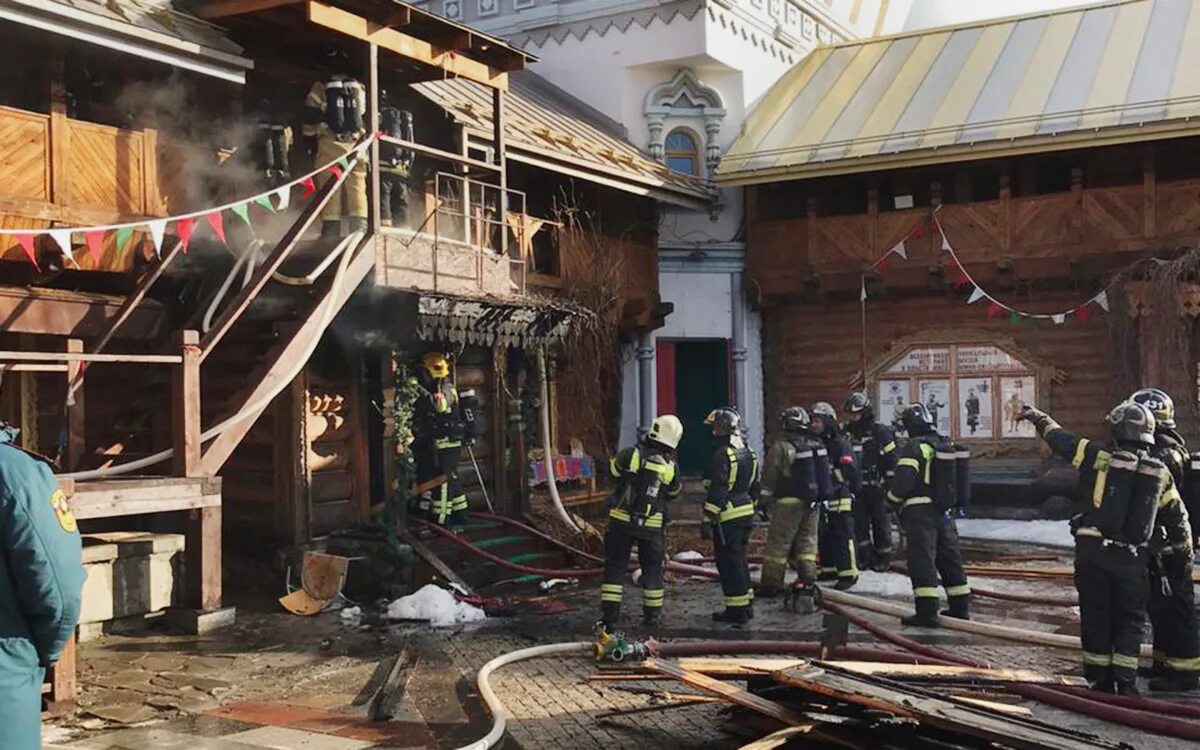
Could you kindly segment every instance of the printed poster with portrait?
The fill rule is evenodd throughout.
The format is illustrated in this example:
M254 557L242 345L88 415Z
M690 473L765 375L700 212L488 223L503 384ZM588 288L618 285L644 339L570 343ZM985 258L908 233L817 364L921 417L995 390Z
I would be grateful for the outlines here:
M960 439L989 439L994 437L993 396L992 377L981 378L959 378L957 382L959 433Z
M950 381L945 379L938 379L934 380L921 380L918 384L918 398L926 407L931 415L939 433L943 435L950 435L951 431L953 407L950 389Z
M1036 405L1037 399L1035 378L1031 376L1000 377L1001 430L1000 435L1005 438L1037 438L1036 430L1031 423L1017 420L1023 404Z
M896 422L900 414L909 402L909 380L880 380L878 386L878 398L876 402L876 414L879 421L885 424L892 424Z

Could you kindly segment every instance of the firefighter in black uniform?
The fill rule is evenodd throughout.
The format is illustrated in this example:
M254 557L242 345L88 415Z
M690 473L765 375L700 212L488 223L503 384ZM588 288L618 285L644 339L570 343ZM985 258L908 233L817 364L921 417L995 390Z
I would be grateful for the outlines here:
M1166 465L1149 455L1154 446L1155 420L1152 412L1141 404L1130 401L1117 405L1106 418L1112 440L1105 445L1070 434L1042 411L1026 406L1019 417L1033 423L1054 453L1071 462L1079 472L1079 493L1085 510L1072 519L1071 527L1076 540L1075 581L1080 603L1081 636L1085 677L1096 691L1137 697L1136 675L1149 593L1148 566L1149 544L1179 538L1190 531L1181 499Z
M618 625L623 595L623 589L632 547L638 546L638 560L642 570L643 625L652 630L660 626L664 595L663 578L665 555L665 533L669 502L681 493L681 483L674 455L683 434L683 425L675 415L664 415L655 419L645 439L636 446L623 449L610 461L610 470L615 486L609 506L609 522L605 537L605 562L604 581L601 587L601 624L606 632L612 632Z
M753 617L753 591L751 587L747 550L756 510L756 502L759 491L759 463L755 452L747 446L740 432L740 416L733 408L723 407L712 411L705 420L712 429L716 445L706 476L706 499L703 507L704 533L713 537L715 556L723 592L725 609L713 614L713 621L742 625Z
M843 590L851 589L857 582L858 574L854 524L854 499L861 487L860 474L854 460L853 448L839 430L836 411L828 402L818 402L811 409L812 432L823 444L827 451L832 493L823 498L825 511L819 535L820 572L824 578L836 579L835 589Z
M1149 688L1153 691L1185 691L1200 688L1200 639L1195 612L1193 573L1193 538L1189 535L1176 539L1167 539L1152 547L1150 558L1150 585L1147 612L1152 626L1154 646L1154 663ZM1131 400L1148 408L1155 417L1155 446L1151 454L1166 465L1177 489L1185 488L1184 477L1191 459L1184 438L1176 430L1174 401L1164 391L1154 388L1145 388L1133 393Z
M466 495L461 492L458 476L458 468L464 443L473 439L467 427L474 424L474 391L458 391L450 379L450 361L441 353L429 353L422 359L421 382L423 392L415 402L414 431L416 438L414 447L418 484L442 476L446 481L433 490L422 494L417 501L420 516L459 531L465 526L468 507Z
M934 471L939 456L955 456L944 439L937 434L932 416L924 404L914 403L907 406L899 418L910 438L898 452L894 477L888 490L888 501L899 507L900 521L907 540L907 567L914 591L915 615L901 619L905 626L937 627L939 578L947 596L948 608L942 615L969 620L970 587L963 566L956 525L950 514L955 498L944 497L953 490L953 481Z
M859 392L849 395L843 406L847 421L847 431L852 441L861 476L862 486L855 500L854 515L857 547L860 564L870 564L873 570L882 571L888 568L891 558L893 544L891 526L886 500L887 484L894 475L897 446L894 433L891 428L876 421L872 405L866 393Z

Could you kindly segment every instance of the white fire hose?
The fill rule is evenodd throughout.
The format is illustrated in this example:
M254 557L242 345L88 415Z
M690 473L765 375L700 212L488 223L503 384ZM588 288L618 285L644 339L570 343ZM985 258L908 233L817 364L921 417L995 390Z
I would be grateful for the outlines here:
M567 526L578 533L583 533L567 512L563 504L556 485L553 467L553 455L551 445L547 375L545 360L545 345L538 347L537 358L541 406L540 410L542 433L542 442L549 494L560 517Z

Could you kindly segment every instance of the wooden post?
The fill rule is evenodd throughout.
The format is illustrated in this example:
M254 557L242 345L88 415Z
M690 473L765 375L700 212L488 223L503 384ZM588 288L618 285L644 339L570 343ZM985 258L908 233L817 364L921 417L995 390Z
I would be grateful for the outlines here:
M494 160L499 168L499 200L498 204L500 233L500 251L502 256L508 257L508 229L507 214L508 210L505 125L506 117L506 105L505 92L496 87L493 91L493 134Z
M188 578L188 606L202 612L218 609L222 606L222 577L221 542L222 508L218 506L189 510L185 537Z
M1143 212L1143 237L1152 239L1156 234L1156 222L1157 216L1155 154L1154 146L1151 144L1146 146L1143 152L1143 185L1144 189Z
M74 392L69 394L66 407L67 441L64 465L69 472L78 469L83 459L86 448L85 434L85 391L83 380L85 368L83 362L77 360L67 363L67 380L68 392L74 386ZM70 337L67 341L67 353L82 353L84 349L83 340Z
M172 426L173 444L173 467L176 476L191 477L201 476L201 409L200 368L201 356L199 333L193 329L179 332L177 341L183 360L174 370L172 381L172 394L173 416Z
M64 647L57 662L53 666L49 677L50 689L49 700L57 709L66 704L74 703L77 698L76 665L76 639L74 634ZM52 710L53 714L58 710Z
M503 379L507 369L507 348L502 345L494 345L492 351L492 398L491 405L493 478L492 493L495 507L502 512L508 505L510 490L508 483L506 456L507 452L506 427L508 423L509 404L504 392Z
M50 203L60 206L68 205L67 186L67 160L68 136L67 95L65 82L66 47L61 37L55 37L48 42L48 62L50 118L49 123L48 197Z
M380 225L381 207L379 144L377 139L371 142L369 149L368 206L368 227L371 234L377 233ZM380 90L378 66L378 44L368 43L368 112L369 132L374 133L380 131Z

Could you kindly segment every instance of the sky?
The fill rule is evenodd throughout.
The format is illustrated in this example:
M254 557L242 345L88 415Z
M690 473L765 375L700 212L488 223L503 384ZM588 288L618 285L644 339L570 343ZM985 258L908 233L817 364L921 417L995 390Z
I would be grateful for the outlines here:
M911 0L911 9L904 25L905 31L931 27L964 23L983 19L1018 15L1053 9L1078 6L1088 4L1085 0Z

